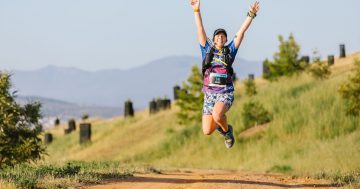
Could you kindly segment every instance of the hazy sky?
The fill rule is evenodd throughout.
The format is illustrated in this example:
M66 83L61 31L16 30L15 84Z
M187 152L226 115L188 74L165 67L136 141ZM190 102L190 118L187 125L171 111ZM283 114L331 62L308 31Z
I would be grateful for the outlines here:
M125 69L135 67L166 56L177 55L191 55L200 57L200 52L196 36L196 31L193 13L188 0L140 0L136 1L110 0L0 0L0 69L35 69L50 65L73 67L89 70L108 69L112 68ZM287 36L292 32L300 45L302 54L311 54L314 49L318 49L323 58L330 54L339 55L339 43L345 43L348 52L360 51L360 0L260 0L261 10L248 31L238 54L241 58L261 61L267 58L271 58L278 45L277 36L281 34ZM227 29L229 37L233 37L245 18L248 7L253 1L247 0L201 0L202 14L205 27L208 36L212 36L213 31L220 26Z

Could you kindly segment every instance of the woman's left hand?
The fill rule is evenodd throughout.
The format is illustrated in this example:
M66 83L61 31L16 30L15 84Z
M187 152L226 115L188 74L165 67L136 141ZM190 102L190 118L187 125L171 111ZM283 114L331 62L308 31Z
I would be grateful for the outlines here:
M257 13L258 12L260 8L259 3L257 0L255 3L250 6L249 10L254 13Z

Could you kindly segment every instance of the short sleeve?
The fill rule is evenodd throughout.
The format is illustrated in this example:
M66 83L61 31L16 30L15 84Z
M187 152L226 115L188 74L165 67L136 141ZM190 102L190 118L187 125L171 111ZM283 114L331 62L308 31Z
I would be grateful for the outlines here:
M235 47L233 39L229 44L228 47L230 51L231 56L232 58L233 56L234 60L237 53L238 49Z
M200 47L202 56L202 60L204 60L206 56L206 54L209 50L210 49L210 45L208 41L206 41L205 46L202 46L200 43Z

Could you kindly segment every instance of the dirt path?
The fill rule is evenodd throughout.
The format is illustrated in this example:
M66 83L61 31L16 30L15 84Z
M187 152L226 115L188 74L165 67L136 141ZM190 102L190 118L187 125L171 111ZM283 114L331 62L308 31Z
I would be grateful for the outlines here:
M316 180L305 178L293 178L289 176L278 174L264 174L226 171L196 170L187 171L183 170L184 171L172 172L164 172L161 174L135 174L134 177L115 181L109 181L108 184L92 186L87 188L98 189L258 189L281 188L337 188L335 185L328 181L320 180Z

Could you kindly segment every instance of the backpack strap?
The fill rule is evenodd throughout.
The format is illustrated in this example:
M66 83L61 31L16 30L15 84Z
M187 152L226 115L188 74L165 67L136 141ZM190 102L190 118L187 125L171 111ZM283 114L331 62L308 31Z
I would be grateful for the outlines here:
M233 62L230 51L230 50L226 45L223 50L224 62L225 62L224 66L225 66L230 76L234 75L233 74L233 70L232 66ZM202 72L203 76L204 76L207 69L211 67L211 62L212 62L214 57L215 47L212 46L208 52L206 54L205 58L202 63Z
M215 48L213 47L211 47L209 51L208 53L207 51L205 58L202 63L202 72L203 76L205 75L205 71L209 68L211 67L211 63L213 59L214 55Z
M226 65L225 66L230 76L232 76L234 72L233 73L232 63L233 65L233 60L231 56L230 50L228 46L227 45L224 49L224 59L226 63Z

